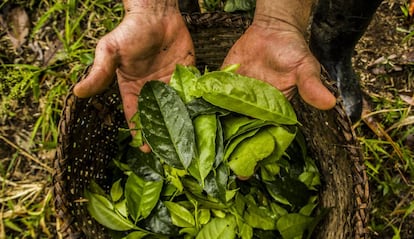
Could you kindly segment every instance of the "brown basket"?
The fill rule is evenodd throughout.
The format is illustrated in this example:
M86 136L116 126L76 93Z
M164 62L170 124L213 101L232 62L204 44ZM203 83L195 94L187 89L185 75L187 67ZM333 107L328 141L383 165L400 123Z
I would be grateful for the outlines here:
M61 118L58 153L55 162L56 173L54 174L55 206L57 214L58 229L60 238L110 238L104 228L95 222L88 214L83 196L84 189L92 179L101 185L109 186L108 180L111 176L107 166L117 152L116 140L118 129L121 125L125 125L125 119L119 107L121 103L116 85L101 95L86 99L78 99L71 91L67 97ZM298 96L293 101L299 119L303 124L302 130L306 137L310 154L317 162L322 175L322 187L320 197L321 207L331 209L314 234L314 238L344 239L353 238L369 238L367 227L369 200L368 182L360 146L352 129L351 124L342 107L339 103L334 109L327 111L319 111L304 103ZM189 27L196 49L197 67L202 70L207 64L209 69L218 69L228 50L250 24L250 19L240 15L232 15L221 13L211 13L207 14L192 14L183 16ZM334 84L327 81L326 73L322 75L331 91L336 92Z

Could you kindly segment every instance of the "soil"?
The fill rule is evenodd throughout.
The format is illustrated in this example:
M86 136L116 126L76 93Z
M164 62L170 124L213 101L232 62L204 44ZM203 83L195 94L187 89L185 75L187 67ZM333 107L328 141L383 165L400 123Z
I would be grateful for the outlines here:
M400 29L409 29L413 32L413 18L405 17L400 7L406 2L397 0L393 1L384 1L375 15L368 29L355 48L355 53L353 61L355 70L359 75L361 79L361 85L366 103L364 108L363 123L358 124L359 130L359 137L366 137L381 138L368 127L370 120L385 123L388 121L380 114L370 117L370 113L387 109L378 107L378 102L392 102L393 106L398 102L413 103L414 91L414 56L413 39L407 41L404 39L408 34ZM403 204L414 201L414 196L411 191L397 193L396 197L385 202L379 186L373 179L370 183L373 209L372 213L379 214L383 213L375 210L382 205L387 205L391 210L396 209ZM400 237L405 239L414 238L414 231L412 225L414 225L414 217L413 213L409 214L402 222L401 217L392 218L386 215L395 215L396 211L388 212L383 214L382 222L375 221L371 221L372 225L389 222L395 225L401 225L400 232ZM411 142L412 134L404 134L404 130L412 130L412 125L401 129L397 135L393 136L393 141L402 141L406 142L406 146L412 149ZM393 229L390 226L382 231L372 231L372 238L384 239L393 238ZM388 122L388 125L382 125L385 129L390 126L394 122ZM398 164L394 166L396 175L398 172ZM413 184L412 180L409 184Z

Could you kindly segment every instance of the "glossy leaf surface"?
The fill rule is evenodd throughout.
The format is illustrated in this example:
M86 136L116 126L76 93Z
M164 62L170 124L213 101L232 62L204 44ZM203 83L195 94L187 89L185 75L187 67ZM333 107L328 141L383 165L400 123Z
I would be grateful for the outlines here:
M225 109L252 117L273 122L279 124L285 124L289 125L298 124L296 115L291 105L283 94L274 87L262 81L229 72L212 72L203 75L197 80L195 93L211 103Z
M275 147L275 144L273 136L263 129L254 136L243 141L239 144L229 158L229 165L233 172L238 176L249 177L253 174L258 161L262 160L270 155L273 151Z
M127 205L128 211L132 217L134 221L136 221L141 218L145 218L149 215L159 199L163 184L163 181L146 181L139 177L133 173L131 173L128 178L125 187L125 196L127 200Z
M216 106L208 102L201 98L197 98L186 104L186 106L191 118L193 118L199 115L205 114L209 114L226 115L230 113L229 111Z
M160 81L149 81L144 85L139 98L139 108L144 137L154 153L168 164L174 167L181 168L187 168L196 156L196 146L193 125L187 110L183 102L173 88Z
M198 165L198 169L202 184L203 184L204 180L210 172L213 167L215 161L216 147L216 142L217 122L216 115L212 114L207 115L200 115L194 119L194 124L195 132L197 140L196 145L197 143L198 157L193 162Z
M88 200L87 208L91 216L101 224L110 229L117 231L125 231L135 228L134 224L125 218L116 213L113 206L109 200L103 196L98 194L92 193L88 191L85 191L85 196Z
M180 97L183 101L183 102L187 103L194 99L194 97L189 93L193 90L195 83L195 82L200 75L200 72L194 67L188 67L181 65L176 65L175 71L173 72L169 85L176 90L176 91Z
M172 202L168 201L165 201L164 204L167 208L168 209L171 216L172 223L177 226L182 227L194 227L195 225L195 221L194 217L190 211L184 207L177 203Z
M164 170L159 160L154 153L145 153L137 148L129 148L127 154L128 164L131 169L136 175L140 177L146 181L161 181L164 177Z
M179 227L173 225L168 209L167 209L162 201L158 201L158 202L154 210L149 216L149 217L142 221L142 226L143 224L144 228L154 233L157 233L163 235L174 236L178 235L179 231Z
M228 216L224 218L215 218L213 219L201 229L199 233L196 238L197 239L221 239L225 238L228 239L232 239L236 237L235 229L236 225L236 222L234 217L232 216Z
M121 184L121 180L123 179L119 179L114 183L113 184L110 191L110 195L113 202L115 202L119 200L122 196L123 194L123 189Z

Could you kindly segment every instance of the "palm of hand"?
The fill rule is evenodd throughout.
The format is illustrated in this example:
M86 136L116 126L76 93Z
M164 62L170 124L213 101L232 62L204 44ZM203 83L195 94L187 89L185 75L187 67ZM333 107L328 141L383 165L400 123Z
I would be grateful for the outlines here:
M265 81L271 84L283 92L288 98L292 97L297 88L300 95L306 102L320 109L328 109L334 106L336 99L322 84L320 80L320 65L310 51L302 35L296 31L282 31L270 28L266 28L253 24L231 49L223 64L224 66L237 63L241 64L238 73Z
M89 75L74 88L75 94L81 97L88 97L104 90L111 84L116 73L123 104L126 119L129 121L137 110L138 95L145 82L151 80L161 80L165 82L169 80L176 64L180 64L189 65L194 63L194 49L190 35L182 19L181 15L173 16L161 20L155 16L131 15L125 17L119 26L101 39L97 46L94 64ZM129 122L130 129L134 127L133 123Z

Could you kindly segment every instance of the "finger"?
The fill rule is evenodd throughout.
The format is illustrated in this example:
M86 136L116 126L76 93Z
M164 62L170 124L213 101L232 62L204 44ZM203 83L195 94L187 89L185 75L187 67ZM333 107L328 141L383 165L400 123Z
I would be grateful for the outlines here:
M140 150L145 153L150 153L151 151L151 149L149 145L145 143L143 145L139 147Z
M330 109L334 107L336 103L336 98L322 83L319 76L314 75L307 78L299 81L298 85L297 85L299 93L303 100L307 103L318 109L322 110L326 110Z
M131 121L132 118L137 111L138 105L138 100L137 95L133 95L129 94L130 95L124 95L122 96L123 106L125 117L128 123L129 128L132 130L136 128L136 127L135 123Z
M115 69L117 68L117 62L116 49L110 45L106 43L106 40L101 40L96 47L95 58L93 65L89 74L85 78L75 85L74 90L74 94L79 97L83 98L90 97L97 94L101 93L108 88L113 81L115 73Z
M132 136L135 136L136 133L140 133L142 132L136 130L137 127L136 127L135 123L131 120L132 118L136 113L138 109L138 91L139 93L141 87L140 86L136 88L134 88L138 85L131 85L133 86L127 88L120 88L122 99L124 111L124 114L128 124L128 126L131 131ZM142 152L147 153L151 152L151 149L148 144L144 143L143 145L138 148L142 151ZM132 89L136 89L131 91L128 91ZM118 77L120 76L118 73Z

